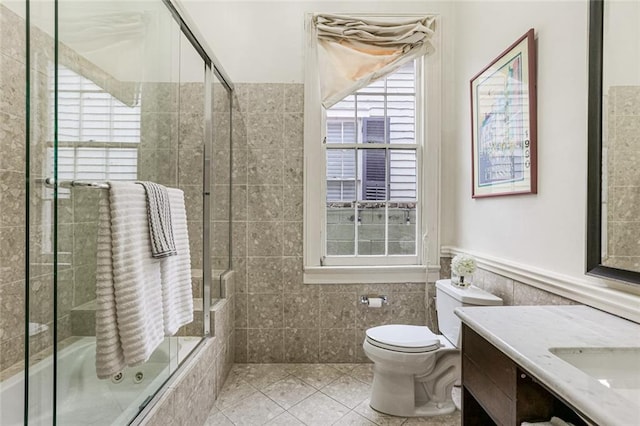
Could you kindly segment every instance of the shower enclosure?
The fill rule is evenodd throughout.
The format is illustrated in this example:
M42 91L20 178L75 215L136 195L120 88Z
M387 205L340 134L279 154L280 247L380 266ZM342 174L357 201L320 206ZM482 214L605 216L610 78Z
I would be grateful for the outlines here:
M0 424L4 426L23 425L121 425L130 423L153 396L210 333L210 307L222 297L221 276L230 269L231 97L233 86L177 3L167 0L126 1L0 0ZM98 380L95 369L96 260L99 200L108 192L107 181L152 181L184 191L189 235L194 303L194 321L167 338L145 364L128 368L107 380Z

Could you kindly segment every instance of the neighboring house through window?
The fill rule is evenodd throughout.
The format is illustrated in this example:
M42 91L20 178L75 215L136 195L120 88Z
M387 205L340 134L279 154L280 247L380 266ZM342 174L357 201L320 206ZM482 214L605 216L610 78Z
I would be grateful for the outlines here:
M416 139L416 62L411 61L389 76L362 89L326 110L326 215L326 239L325 258L332 256L379 256L397 255L412 256L402 263L415 263L419 227L416 228L417 200L417 151L419 143ZM380 259L357 259L360 264ZM395 258L396 263L403 260Z
M438 167L440 118L439 55L432 55L429 60L423 56L407 61L390 73L354 91L327 108L321 108L319 99L308 85L313 79L307 76L305 94L305 224L304 282L309 283L398 282L426 281L429 261L437 271L438 256L428 256L429 247L438 247ZM425 234L430 234L433 240L429 241Z

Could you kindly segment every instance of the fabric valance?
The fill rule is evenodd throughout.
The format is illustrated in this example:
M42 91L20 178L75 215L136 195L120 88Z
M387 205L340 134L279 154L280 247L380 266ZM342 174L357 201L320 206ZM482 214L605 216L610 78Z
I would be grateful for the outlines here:
M324 14L318 14L313 16L313 25L317 39L318 68L320 83L321 103L327 109L352 93L393 72L405 63L417 57L431 53L435 50L431 41L436 31L436 17L432 15L412 18L366 19L347 16Z

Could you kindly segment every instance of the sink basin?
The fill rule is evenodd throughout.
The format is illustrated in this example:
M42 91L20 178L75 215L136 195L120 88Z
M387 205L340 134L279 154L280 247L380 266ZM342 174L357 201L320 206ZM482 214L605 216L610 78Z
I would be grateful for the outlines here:
M549 348L551 353L595 379L603 385L617 392L632 402L640 405L640 348Z

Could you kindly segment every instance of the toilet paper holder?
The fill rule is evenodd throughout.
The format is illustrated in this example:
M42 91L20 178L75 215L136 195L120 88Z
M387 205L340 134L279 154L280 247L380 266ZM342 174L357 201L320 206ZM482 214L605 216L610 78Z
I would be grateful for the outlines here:
M388 303L388 299L386 295L377 295L379 296L371 295L362 295L360 298L360 303L368 306L369 304L369 298L380 298L382 301L382 305L387 305Z

